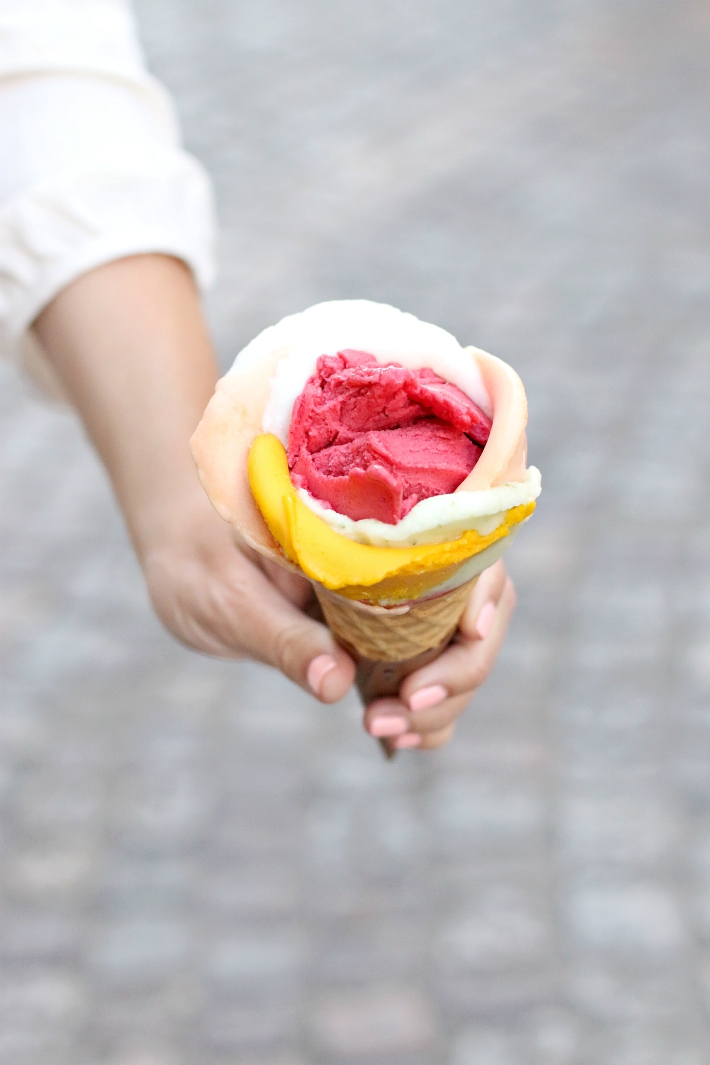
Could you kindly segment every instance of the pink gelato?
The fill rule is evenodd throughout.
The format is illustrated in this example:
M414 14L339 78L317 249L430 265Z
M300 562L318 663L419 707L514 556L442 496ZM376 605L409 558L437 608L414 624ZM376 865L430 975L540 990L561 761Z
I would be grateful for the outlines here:
M428 369L410 370L395 363L382 365L365 352L345 350L334 356L320 356L315 372L294 404L288 443L288 460L294 485L304 488L323 504L355 520L371 517L393 525L407 514L416 503L431 496L452 493L476 464L491 429L491 420L469 397Z

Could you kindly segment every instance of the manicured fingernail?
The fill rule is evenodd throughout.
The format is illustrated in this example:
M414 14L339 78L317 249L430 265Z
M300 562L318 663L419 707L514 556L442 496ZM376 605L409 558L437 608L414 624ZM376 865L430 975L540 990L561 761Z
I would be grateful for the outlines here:
M394 742L394 746L398 749L415 748L421 744L421 736L413 733L408 733L398 737Z
M436 684L422 688L412 694L409 699L409 707L412 712L421 711L436 706L448 697L448 692L446 688L440 684Z
M489 600L482 608L478 616L475 628L476 635L481 639L485 639L489 632L494 621L496 608L495 604Z
M398 736L407 731L408 725L404 718L396 716L381 716L372 720L369 726L369 731L372 736L380 738L385 737Z
M308 668L307 675L307 681L311 689L317 696L321 695L322 684L326 675L338 665L331 655L324 654L318 656L312 660Z

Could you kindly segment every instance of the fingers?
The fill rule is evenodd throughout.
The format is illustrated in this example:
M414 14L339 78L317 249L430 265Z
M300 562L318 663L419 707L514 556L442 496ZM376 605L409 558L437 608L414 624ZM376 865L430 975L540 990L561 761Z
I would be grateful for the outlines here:
M502 644L515 604L515 590L502 564L498 563L481 576L469 601L454 642L433 662L407 677L402 685L398 698L376 700L365 711L365 727L373 736L386 737L385 742L394 749L432 749L446 743L452 736L456 722L476 690L488 676Z
M445 700L434 709L421 714L411 713L401 700L396 698L376 700L366 709L364 722L365 728L372 736L384 739L389 747L396 750L409 749L431 749L440 746L451 738L457 720L469 701L470 693L465 696L458 696Z
M499 602L506 586L510 581L507 575L503 561L499 560L491 567L482 573L474 586L465 611L459 623L459 632L472 639L483 639L486 635L494 614L495 607Z
M260 567L266 574L271 582L288 600L302 610L313 596L313 588L310 582L299 574L285 569L273 561L257 555Z
M306 685L309 691L325 702L333 702L343 697L354 679L354 665L348 655L333 641L329 630L309 613L307 621L303 613L310 601L315 599L311 583L298 574L289 571L268 559L260 558L260 567L266 574L271 582L286 600L299 608L296 618L298 632L294 632L290 626L275 635L274 650L276 661L272 662L287 675L301 683L296 676L292 676L291 659L302 657L307 661L306 676ZM328 635L328 646L311 658L309 648L315 635L322 636L323 631ZM304 648L289 646L294 636L297 644L305 642Z
M453 643L434 661L406 678L400 690L400 698L413 712L424 711L451 696L472 692L483 684L490 672L501 647L516 601L514 587L500 563L497 574L492 573L481 589L475 588L465 612Z
M273 666L325 703L335 702L344 696L354 680L355 668L351 658L338 646L329 630L302 612L259 572L250 567L233 587L235 600L229 612L234 620L234 639L244 644L252 656Z
M354 681L355 667L351 658L339 647L328 629L305 614L231 543L212 539L198 552L192 551L188 554L153 553L144 565L151 595L158 614L173 634L193 648L217 656L235 658L248 656L278 668L289 678L324 702L335 702L344 696Z
M455 721L446 727L436 732L429 733L422 736L421 742L418 749L435 749L444 745L449 742L453 735L456 727Z

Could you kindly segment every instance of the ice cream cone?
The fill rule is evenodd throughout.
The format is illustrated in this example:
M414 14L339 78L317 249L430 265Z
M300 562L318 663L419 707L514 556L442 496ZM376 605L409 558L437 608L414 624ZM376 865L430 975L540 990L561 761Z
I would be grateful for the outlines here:
M478 580L477 576L453 590L400 607L380 608L370 606L345 598L316 584L315 590L324 619L340 644L354 658L357 667L356 684L365 707L376 698L396 696L405 677L434 659L446 648L455 633L473 588ZM380 741L387 758L393 758L395 751L390 742Z
M320 586L316 586L316 591L326 622L341 644L358 657L378 662L401 662L418 656L448 640L455 631L477 577L454 590L401 607L383 608L368 607L361 603L338 595Z
M191 442L200 478L217 512L233 525L242 541L267 558L312 580L324 622L357 663L357 685L365 706L375 698L398 694L402 679L435 658L453 638L478 575L498 559L535 506L526 483L526 403L523 385L510 366L475 348L461 349L450 335L392 309L356 300L314 307L267 330L252 342L220 383ZM378 541L350 539L333 529L296 494L286 462L283 428L269 405L276 381L289 383L301 364L304 345L307 353L356 348L399 364L415 352L420 365L431 366L448 350L456 373L465 371L475 375L494 415L491 432L480 459L450 499L459 503L498 491L501 506L481 511L482 523L436 526L437 535L378 546ZM391 757L392 740L382 744ZM485 516L493 514L495 520L486 526Z

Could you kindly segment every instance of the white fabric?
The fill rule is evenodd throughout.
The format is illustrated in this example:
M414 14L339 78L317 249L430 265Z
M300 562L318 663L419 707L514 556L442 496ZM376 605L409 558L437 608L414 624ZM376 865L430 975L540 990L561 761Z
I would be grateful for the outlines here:
M128 0L0 0L0 350L14 355L20 351L26 331L42 308L66 285L91 268L132 253L163 252L186 260L204 289L214 278L214 218L211 183L202 165L181 148L179 127L169 95L145 70Z

